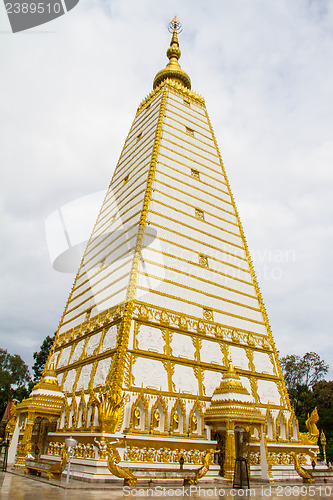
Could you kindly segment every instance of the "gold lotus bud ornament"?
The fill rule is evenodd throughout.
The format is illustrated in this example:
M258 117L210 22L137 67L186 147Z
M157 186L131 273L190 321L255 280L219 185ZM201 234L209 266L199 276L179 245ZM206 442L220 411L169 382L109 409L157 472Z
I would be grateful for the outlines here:
M134 423L135 427L139 427L140 425L140 411L139 409L135 409L134 414Z
M173 416L173 430L176 431L178 430L179 424L179 417L177 413L176 412Z
M154 416L153 423L154 428L158 428L160 423L160 415L158 410L157 409L154 413L153 418Z

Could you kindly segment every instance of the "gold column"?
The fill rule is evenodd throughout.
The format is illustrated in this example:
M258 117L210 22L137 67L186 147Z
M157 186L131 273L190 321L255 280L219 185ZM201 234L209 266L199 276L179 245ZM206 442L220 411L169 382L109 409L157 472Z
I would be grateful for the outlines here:
M28 413L26 421L24 433L21 441L17 449L17 455L16 463L17 465L24 464L27 454L31 453L32 443L31 443L33 427L34 426L35 414L33 413Z
M235 463L235 443L234 422L232 421L226 421L226 433L225 450L224 473L224 477L227 479L233 479Z
M171 347L172 333L167 329L166 329L164 330L163 331L163 335L165 342L165 354L168 359L172 354L171 349ZM164 362L164 367L166 368L167 372L168 384L168 388L169 392L173 392L172 377L172 363L170 360L166 360L168 361Z
M265 433L264 435L264 442L266 457L268 469L268 473L270 481L274 481L272 470L273 463L272 458L268 451L267 441L267 437Z
M323 430L321 431L320 440L320 444L322 445L323 451L323 455L325 463L327 461L326 458L326 437Z
M121 415L121 411L124 405L122 398L122 391L126 362L126 356L127 352L134 306L133 302L136 296L136 291L138 272L146 226L149 206L151 199L158 155L159 151L163 121L166 109L167 93L167 89L164 88L161 101L151 160L143 206L140 218L135 250L131 270L123 318L119 330L115 354L112 363L110 371L106 381L107 392L112 391L119 407L118 416L112 417L108 426L108 432L115 432L120 421ZM110 402L110 409L114 406L112 399Z
M270 480L271 478L270 473L269 475L268 454L268 450L266 438L266 435L264 431L264 425L261 425L260 434L260 456L261 472L261 476L262 480Z

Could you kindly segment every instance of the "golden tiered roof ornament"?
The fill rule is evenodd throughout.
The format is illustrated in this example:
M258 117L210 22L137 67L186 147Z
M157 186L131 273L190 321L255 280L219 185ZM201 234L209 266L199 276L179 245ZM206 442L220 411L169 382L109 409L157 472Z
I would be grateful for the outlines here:
M182 84L186 88L191 89L191 81L187 73L183 71L178 61L181 55L177 34L182 31L182 26L176 16L170 23L168 28L172 35L170 46L167 51L167 57L169 58L169 62L166 67L166 68L158 72L154 79L153 88L157 88L164 80L169 79L175 80Z
M17 447L16 465L24 465L26 457L32 452L32 435L35 422L37 418L48 421L50 423L57 420L61 415L63 409L65 396L58 384L53 363L49 366L45 366L43 374L40 381L34 386L29 398L25 399L17 405L17 411L21 416L22 421L26 421L23 430L23 436Z
M62 392L58 384L56 376L55 368L52 362L49 367L45 367L43 374L40 381L34 386L31 395L43 393L43 390L50 391L45 394L49 394L52 392L56 393L58 392Z
M263 423L265 419L261 414L260 410L256 407L248 390L243 385L239 375L235 370L230 360L228 370L222 375L222 379L219 385L214 391L211 400L210 405L207 410L205 416L205 420L211 423L220 422L226 419L233 420L244 421L254 423Z

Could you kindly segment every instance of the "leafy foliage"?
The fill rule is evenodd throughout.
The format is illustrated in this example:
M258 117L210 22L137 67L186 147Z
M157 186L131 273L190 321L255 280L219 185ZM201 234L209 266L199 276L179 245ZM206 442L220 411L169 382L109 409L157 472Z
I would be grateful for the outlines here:
M32 369L34 373L34 377L33 382L36 383L40 380L51 348L53 344L55 338L55 334L52 336L47 336L44 340L40 347L40 351L34 352L33 357L35 361L34 365L33 365Z
M5 350L0 348L0 415L2 415L5 410L8 401L16 400L20 401L29 395L29 385L31 379L28 367L19 355L11 355Z
M323 378L328 371L329 367L320 357L316 352L309 352L302 357L292 354L281 358L280 362L288 389L295 389L297 385L303 385L307 387L312 387L317 382Z
M305 423L309 415L316 406L320 419L318 423L318 428L324 431L327 439L326 453L328 461L333 461L333 381L322 380L324 376L328 371L328 366L320 357L317 353L311 352L301 357L294 354L283 357L280 361L291 402L293 406L299 422L299 427L301 432L308 432Z

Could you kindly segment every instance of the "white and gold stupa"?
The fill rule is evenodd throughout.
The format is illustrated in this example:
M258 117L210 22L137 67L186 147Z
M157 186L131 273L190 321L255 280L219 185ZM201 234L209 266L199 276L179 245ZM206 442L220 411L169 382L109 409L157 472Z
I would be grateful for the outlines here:
M13 450L18 445L17 463L23 463L25 454L33 453L35 444L51 460L58 460L65 438L71 435L79 442L71 465L75 474L91 479L108 479L112 477L106 461L106 444L108 440L116 442L121 463L129 468L148 467L179 467L179 456L185 457L185 467L200 463L207 450L217 445L220 450L209 470L210 475L232 477L235 456L244 448L251 465L251 473L265 478L293 467L289 452L294 451L304 459L309 446L301 443L297 422L290 404L267 316L237 210L203 98L191 90L191 80L179 65L180 52L177 34L181 25L176 18L171 22L172 40L167 52L169 63L154 79L153 90L139 105L106 196L87 246L65 309L46 368L46 377L52 364L57 378L52 391L42 382L38 402L33 395L19 406Z

